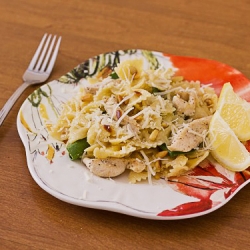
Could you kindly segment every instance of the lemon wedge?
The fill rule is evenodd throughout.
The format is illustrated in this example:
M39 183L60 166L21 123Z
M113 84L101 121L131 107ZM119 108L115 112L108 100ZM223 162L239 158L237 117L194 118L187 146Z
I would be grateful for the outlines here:
M242 142L238 138L227 122L223 119L218 111L216 111L211 120L209 128L209 137L211 144L211 154L217 162L221 164L224 167L232 171L242 171L250 166L250 154L247 150Z
M217 109L221 116L226 122L234 132L241 142L242 141L246 141L250 139L250 103L239 97L233 90L233 88L230 83L226 83L223 87L219 98L218 103Z

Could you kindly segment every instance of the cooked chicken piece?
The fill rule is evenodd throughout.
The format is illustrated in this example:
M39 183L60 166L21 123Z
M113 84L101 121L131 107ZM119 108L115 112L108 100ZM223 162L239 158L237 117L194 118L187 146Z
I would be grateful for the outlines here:
M183 91L174 96L172 101L173 103L173 105L176 109L178 113L183 114L186 116L190 116L194 115L195 111L195 105L196 107L195 98L195 94L192 92L183 92Z
M197 147L204 139L204 136L208 130L210 121L211 120L211 116L207 116L209 117L206 117L194 120L188 124L182 129L178 131L176 135L173 137L171 145L167 147L169 150L174 151L188 152L193 149Z
M131 170L137 173L139 173L143 171L146 167L145 163L144 162L140 160L135 158L136 159L127 159L128 163L126 167L126 168Z
M101 177L115 177L121 174L125 171L126 167L126 161L122 161L122 159L108 158L110 159L97 159L83 158L82 162L83 162L90 171L94 174Z
M83 158L82 161L87 168L94 174L101 177L115 177L123 173L126 169L130 169L134 171L135 172L140 172L144 170L146 166L143 162L137 159L127 159L117 158L97 159Z

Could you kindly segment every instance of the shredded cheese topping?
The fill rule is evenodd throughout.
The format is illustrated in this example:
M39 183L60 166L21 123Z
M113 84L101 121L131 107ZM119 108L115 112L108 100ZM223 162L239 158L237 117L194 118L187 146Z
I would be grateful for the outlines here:
M187 149L197 150L206 154L209 146L207 135L208 126L202 122L202 118L211 116L216 111L217 97L214 90L208 85L202 85L197 81L186 81L183 77L175 76L171 69L159 68L155 70L142 70L143 63L139 60L129 60L123 62L114 69L119 79L104 78L96 78L88 82L84 79L80 81L83 86L74 98L63 105L62 112L56 123L51 126L51 135L58 140L72 143L85 137L90 145L84 152L84 156L93 159L106 158L123 158L127 160L137 158L143 161L145 166L142 172L132 176L134 180L144 180L146 171L148 181L151 182L151 178L158 176L165 178L182 173L189 170L189 151L183 151ZM154 157L157 153L166 150L167 147L171 151L182 151L182 157L168 155L162 158ZM198 124L195 128L191 127L194 120ZM189 140L193 137L199 139ZM199 129L199 121L202 130Z

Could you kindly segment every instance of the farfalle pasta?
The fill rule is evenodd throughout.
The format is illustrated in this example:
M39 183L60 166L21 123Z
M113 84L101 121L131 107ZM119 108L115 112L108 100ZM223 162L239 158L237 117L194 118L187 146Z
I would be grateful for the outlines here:
M215 112L217 104L217 96L212 88L207 85L203 86L197 81L187 81L180 76L175 76L171 69L143 70L143 60L136 59L124 61L118 65L108 77L99 75L91 79L83 79L78 83L82 86L79 92L74 98L63 105L62 112L57 122L51 126L51 136L61 141L66 141L68 152L72 157L79 141L83 142L81 158L83 163L95 174L102 177L113 177L130 170L129 179L131 183L153 178L166 178L180 175L192 169L209 155L209 146L207 140L208 127L210 116ZM189 144L193 136L192 145L183 146L183 144ZM182 141L177 141L182 137Z

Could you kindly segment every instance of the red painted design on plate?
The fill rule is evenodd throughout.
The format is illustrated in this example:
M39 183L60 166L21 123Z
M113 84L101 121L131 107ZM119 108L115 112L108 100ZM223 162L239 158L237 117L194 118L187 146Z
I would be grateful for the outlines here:
M238 92L240 96L241 96L248 101L250 101L250 80L245 77L241 72L230 66L213 60L198 58L179 56L164 54L164 55L169 57L174 66L177 70L176 74L183 76L187 80L191 81L192 80L198 80L204 84L210 84L210 82L218 95L224 83L229 82L231 83L233 87L235 92Z
M250 178L250 168L242 172L233 173L233 179L228 177L225 170L221 167L216 167L207 161L207 165L204 167L197 167L191 172L187 175L174 178L168 180L168 185L174 189L174 190L192 197L199 199L197 202L191 202L180 205L172 209L162 211L158 216L178 216L192 214L205 211L213 207L218 205L224 201L234 193L238 187L242 185L246 181ZM212 196L217 192L218 196L215 200Z

